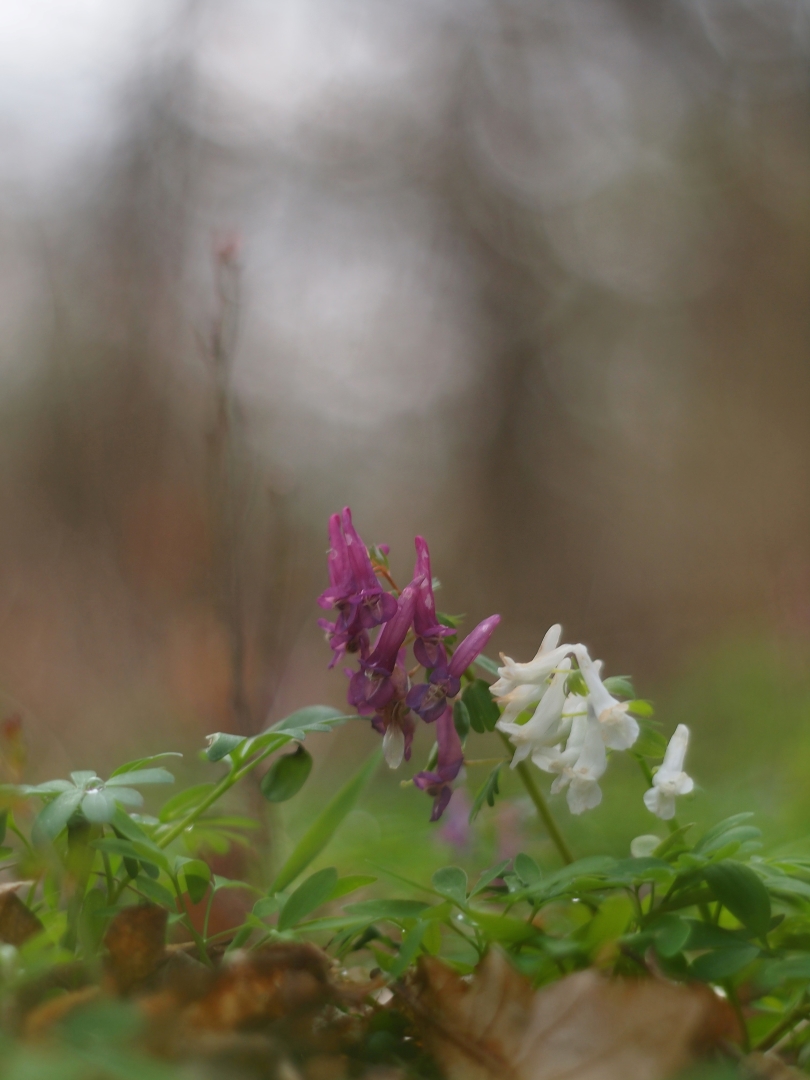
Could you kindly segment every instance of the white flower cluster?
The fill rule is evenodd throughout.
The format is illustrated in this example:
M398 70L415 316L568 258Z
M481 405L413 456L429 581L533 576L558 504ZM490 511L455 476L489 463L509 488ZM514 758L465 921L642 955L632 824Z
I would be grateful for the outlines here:
M553 794L567 788L567 802L572 813L579 814L600 804L602 797L599 781L607 767L607 749L628 750L639 736L639 726L625 704L613 697L600 678L601 662L592 660L584 644L560 644L562 629L559 623L549 629L533 661L520 664L503 655L498 680L490 690L504 711L496 727L508 735L515 748L512 767L529 756L537 767L556 776L551 789ZM675 812L675 796L690 792L695 785L683 769L689 734L687 726L680 724L671 739L662 764L643 800L648 809L662 819L671 819ZM576 661L588 693L566 693L566 683L572 671L572 656ZM535 712L525 724L516 723L520 714L535 705Z

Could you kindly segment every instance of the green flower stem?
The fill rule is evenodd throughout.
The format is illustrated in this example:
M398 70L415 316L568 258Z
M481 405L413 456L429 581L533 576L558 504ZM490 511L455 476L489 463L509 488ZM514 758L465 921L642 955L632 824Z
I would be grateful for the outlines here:
M240 767L232 765L231 769L220 781L208 795L179 822L160 838L156 842L157 846L162 849L167 847L229 790L245 776L249 774L257 765L286 743L281 743L269 747Z
M186 906L181 888L178 879L175 875L170 875L173 887L177 898L177 902L181 912L181 921L191 935L197 948L201 960L208 968L213 968L213 963L207 951L205 941L193 925L193 921Z
M729 1002L737 1018L743 1033L743 1051L747 1054L751 1052L750 1035L744 1014L735 987L730 981L723 982L723 985Z
M109 856L105 851L102 851L102 858L107 896L107 902L108 906L113 905L116 886L115 878L114 877Z
M797 1005L761 1040L753 1047L756 1052L764 1052L772 1048L800 1022L808 1018L808 1009L805 995L802 996Z
M535 806L551 839L564 863L569 864L574 863L574 857L566 841L562 835L551 813L545 798L536 783L525 761L521 761L517 766L516 770L528 794ZM510 751L514 749L505 733L498 731L499 736Z

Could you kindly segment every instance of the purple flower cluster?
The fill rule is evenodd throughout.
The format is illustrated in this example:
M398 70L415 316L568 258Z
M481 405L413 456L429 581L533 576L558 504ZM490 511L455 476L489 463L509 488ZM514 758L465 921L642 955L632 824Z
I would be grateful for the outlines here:
M347 700L362 715L370 716L373 727L382 735L386 759L392 768L409 759L418 715L426 724L436 723L438 754L435 770L417 773L414 784L435 798L431 820L437 821L450 801L453 783L463 765L463 749L453 721L452 700L460 691L462 674L486 646L501 617L496 614L482 621L454 649L449 639L457 633L454 628L440 623L436 611L428 546L423 537L415 537L417 557L412 581L400 592L382 587L368 550L353 525L349 507L329 518L329 587L319 598L320 607L337 610L335 621L319 620L334 653L330 667L349 654L357 657L358 668L346 670L350 680ZM411 644L417 664L409 673L406 664L407 646ZM412 682L420 668L425 670L426 682ZM376 640L372 643L371 632L376 630Z

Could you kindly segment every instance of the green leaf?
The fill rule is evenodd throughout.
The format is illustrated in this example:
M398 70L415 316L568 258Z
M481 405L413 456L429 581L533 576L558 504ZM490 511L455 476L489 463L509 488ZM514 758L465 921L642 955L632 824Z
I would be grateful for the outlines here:
M575 694L584 697L588 695L588 689L581 671L577 669L573 669L566 678L566 695Z
M0 845L4 843L7 828L8 816L8 810L2 810L0 813Z
M480 893L493 881L501 877L503 873L509 865L511 860L506 859L495 866L483 872L470 893L469 899L471 899Z
M520 853L515 857L514 869L523 884L527 886L538 884L542 878L542 872L534 859L524 853Z
M175 776L163 768L145 768L136 770L130 770L125 773L112 776L106 783L105 787L118 787L132 785L141 785L175 783Z
M293 733L326 732L354 717L350 715L346 715L341 711L328 706L318 705L312 705L298 710L274 724L268 731L275 733Z
M810 955L802 955L780 960L774 960L766 961L757 977L757 985L766 990L781 988L786 983L796 981L803 983L810 983Z
M635 693L630 676L610 676L603 680L605 686L613 696L634 699Z
M164 752L138 759L124 764L115 769L111 774L111 778L127 773L140 770L149 766L155 762L170 757L183 758L182 753L176 752Z
M694 827L694 823L687 823L677 829L663 840L661 842L652 853L652 857L662 858L668 853L677 848L682 843L687 832Z
M686 947L688 951L694 951L735 947L741 944L749 944L747 931L743 929L731 930L696 919L685 919L690 931Z
M313 932L322 931L336 932L353 931L366 928L372 920L357 916L331 916L303 922L299 926L299 931Z
M154 851L157 856L162 856L162 850L154 842L149 834L129 815L121 808L117 806L112 825L116 831L128 839L142 844Z
M417 918L430 906L424 902L412 900L387 899L362 901L346 906L345 910L348 915L365 917L369 922L378 920L387 919L397 921L408 918Z
M699 956L691 965L689 971L695 977L704 981L711 982L721 981L735 974L753 961L759 955L760 949L755 945L742 943L736 946L719 949Z
M116 806L114 796L103 789L87 793L81 803L81 810L87 820L92 823L103 824L110 823L114 816Z
M232 753L239 745L245 741L245 737L221 732L208 736L209 744L205 752L209 761L213 762L217 762L223 759Z
M279 909L280 903L278 897L274 896L272 897L263 897L256 901L252 910L252 914L259 918L266 918L276 913Z
M690 923L674 914L662 914L649 928L655 936L655 949L662 958L671 958L681 952L690 934Z
M499 763L490 773L482 786L476 794L468 818L469 822L473 822L478 815L485 802L490 806L494 806L495 798L499 793L499 774L504 763Z
M350 875L339 878L329 898L331 900L340 898L377 881L376 877L365 875Z
M134 788L124 787L114 787L110 791L105 793L109 795L118 803L127 806L138 808L142 807L144 802L143 795Z
M80 771L71 772L70 776L74 784L78 787L85 787L91 783L96 781L100 782L100 778L98 777L97 773L91 770L82 770Z
M438 893L449 898L462 906L466 904L468 883L465 871L457 866L448 866L437 870L432 877L432 884Z
M478 679L467 685L462 694L462 700L467 709L472 729L479 733L493 730L500 716L500 711L491 694L489 686L484 680Z
M470 730L471 724L470 714L463 700L459 698L455 702L453 708L453 713L454 725L462 743L466 740Z
M650 701L640 699L636 699L628 702L627 704L629 712L642 717L648 718L653 716L654 712L654 708Z
M215 787L215 783L207 783L196 785L179 792L166 801L160 811L160 820L165 823L169 823L183 816L200 803Z
M383 751L379 749L371 755L354 776L347 781L324 808L300 840L279 872L271 888L271 892L279 892L295 880L327 845L345 818L354 807L362 791L381 761Z
M711 844L715 840L721 837L725 833L753 817L754 812L742 812L725 819L710 829L699 839L694 848L695 852L703 851L706 846Z
M703 873L715 896L740 922L760 938L764 938L770 928L771 912L770 897L764 884L757 874L749 867L741 863L730 860L724 860L706 867Z
M69 781L57 779L45 782L38 785L20 785L17 789L19 793L26 796L31 795L36 795L59 794L74 790L75 786Z
M170 911L175 912L177 908L176 898L162 885L142 873L132 884L135 889L151 901L169 909Z
M338 882L338 872L333 866L319 871L307 878L289 897L282 908L278 921L278 930L285 930L296 924L331 898L332 893Z
M615 941L623 935L628 925L634 916L634 908L632 900L626 893L615 893L605 899L596 913L587 926L585 934L585 942L589 951L593 951L604 943Z
M298 793L306 781L312 769L312 756L300 745L294 753L284 755L276 759L261 780L260 785L263 796L267 801L276 803L287 801Z
M415 925L403 936L398 955L388 971L389 976L395 979L404 974L413 961L420 947L427 928L427 924L418 920Z
M195 859L184 863L182 867L182 874L189 897L193 904L199 903L207 893L211 878L211 870L207 863L199 859Z
M59 795L42 809L32 825L32 839L35 845L51 842L62 832L71 816L78 808L85 794L81 788L74 787Z
M676 875L675 869L666 861L650 857L637 857L619 861L611 874L611 884L622 884L635 886L645 882L652 882L666 889L671 885Z
M701 854L706 855L715 855L719 851L731 845L740 845L761 839L762 833L760 829L751 825L738 825L724 832L701 847Z
M137 841L115 837L107 837L94 841L91 846L108 853L149 863L169 873L170 869L169 862L165 854L157 848Z
M510 916L498 915L476 911L470 911L469 916L479 927L489 941L499 942L506 945L515 945L538 936L538 932L534 926L519 919Z

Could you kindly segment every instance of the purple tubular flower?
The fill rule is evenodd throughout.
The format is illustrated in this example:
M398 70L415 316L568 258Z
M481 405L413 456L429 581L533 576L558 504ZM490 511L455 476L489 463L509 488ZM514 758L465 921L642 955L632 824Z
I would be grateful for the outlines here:
M334 513L329 520L330 551L328 555L329 587L317 600L322 608L337 607L338 616L334 623L319 619L319 624L326 632L331 647L335 653L330 668L347 652L366 656L369 648L368 630L390 619L396 611L396 598L384 590L378 582L366 548L353 525L350 510L347 506L340 515Z
M413 716L404 702L404 689L407 685L407 675L403 664L404 650L402 650L393 678L395 685L395 696L386 706L375 713L371 719L372 726L383 738L384 754L387 762L391 768L397 768L402 760L410 761L413 739L416 726Z
M398 689L395 674L399 653L412 622L415 602L415 593L412 586L406 586L396 603L395 613L384 625L374 649L368 657L360 659L360 670L352 676L349 687L348 702L362 712L381 710L395 698Z
M326 632L326 636L334 654L329 666L331 670L346 653L357 653L362 659L368 655L369 647L369 637L367 631L363 630L351 633L344 624L343 617L339 616L335 623L325 619L317 619L317 625Z
M446 808L452 795L451 782L456 779L463 763L463 749L453 719L452 709L446 707L437 722L438 761L435 771L426 771L418 773L414 778L414 785L435 798L430 820L435 821L439 819Z
M351 597L355 591L355 584L349 561L347 545L342 531L340 515L334 514L330 516L328 528L330 547L327 558L330 588L324 591L318 599L318 603L322 608L327 609Z
M438 624L433 590L429 548L423 537L417 535L415 542L417 557L414 572L414 584L418 590L414 618L414 627L416 638L413 648L415 657L424 668L432 668L447 662L446 652L441 639L454 633L454 629Z
M457 696L461 687L460 677L466 669L483 650L500 621L500 615L493 615L479 623L459 645L447 664L440 664L432 670L427 683L418 685L412 688L406 699L408 706L420 715L425 722L432 723L440 717L445 707L447 699Z
M366 547L353 525L350 508L346 506L342 513L343 534L356 590L355 595L351 598L356 610L355 616L359 621L360 626L366 629L376 626L392 618L396 610L396 598L382 589L378 582Z
M459 677L470 665L485 648L492 634L502 619L498 614L489 617L480 622L460 644L455 651L448 665L448 672L453 677Z

